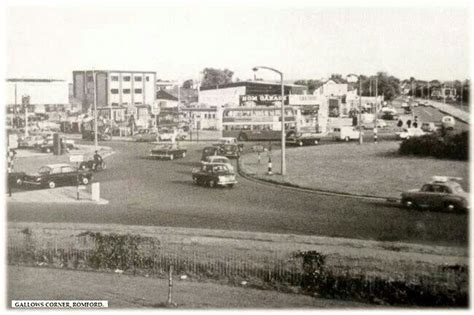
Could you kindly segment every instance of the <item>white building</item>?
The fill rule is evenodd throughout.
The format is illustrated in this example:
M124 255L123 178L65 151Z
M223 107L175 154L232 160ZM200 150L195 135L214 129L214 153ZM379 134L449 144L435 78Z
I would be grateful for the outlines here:
M29 112L36 112L41 113L55 111L63 111L69 107L69 87L67 82L63 80L49 79L12 79L6 79L6 100L8 108L13 108L14 104L21 105L23 96L29 96Z
M345 83L339 83L331 79L329 79L322 85L316 89L314 90L313 95L320 97L331 97L335 96L339 97L347 94L348 92L348 85Z
M156 72L148 71L91 70L84 71L73 71L73 96L83 103L83 112L89 112L93 106L94 88L95 81L96 98L98 113L106 118L111 118L117 122L126 121L132 114L136 118L139 113L137 111L143 112L143 108L149 108L154 103L156 94Z

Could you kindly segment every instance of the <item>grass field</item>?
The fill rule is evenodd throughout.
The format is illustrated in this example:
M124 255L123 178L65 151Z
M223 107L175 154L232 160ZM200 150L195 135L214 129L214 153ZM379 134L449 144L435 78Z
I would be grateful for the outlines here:
M403 191L419 187L435 175L453 176L464 178L461 183L465 190L469 191L469 162L442 160L431 158L407 157L398 154L399 142L379 142L378 144L366 143L362 145L354 142L348 144L342 143L287 149L287 176L283 179L276 175L270 177L266 175L268 157L263 154L259 165L256 153L247 154L242 158L243 172L253 173L262 178L268 178L285 181L298 186L347 193L385 197L398 198ZM280 151L273 151L272 158L274 172L278 174L280 163Z

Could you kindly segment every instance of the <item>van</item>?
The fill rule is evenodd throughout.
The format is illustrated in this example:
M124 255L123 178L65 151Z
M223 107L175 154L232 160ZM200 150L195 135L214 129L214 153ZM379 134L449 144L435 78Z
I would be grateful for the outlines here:
M340 127L334 128L334 132L336 140L341 140L348 141L352 140L359 139L360 134L360 130L359 132L356 127L348 126L342 126Z

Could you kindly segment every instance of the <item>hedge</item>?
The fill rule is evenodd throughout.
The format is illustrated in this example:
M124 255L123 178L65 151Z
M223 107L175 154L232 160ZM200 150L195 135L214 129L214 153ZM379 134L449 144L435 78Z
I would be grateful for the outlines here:
M406 139L400 144L399 153L403 155L428 156L435 157L441 159L468 160L469 142L468 131L461 132L463 133L441 135L436 133Z

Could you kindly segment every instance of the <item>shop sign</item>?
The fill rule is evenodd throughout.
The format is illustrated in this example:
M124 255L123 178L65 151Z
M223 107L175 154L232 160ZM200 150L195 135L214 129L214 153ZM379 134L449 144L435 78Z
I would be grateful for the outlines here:
M281 95L273 94L263 94L261 95L244 95L240 96L240 106L273 106L281 104L282 97ZM285 96L285 103L287 106L288 102L288 96Z

